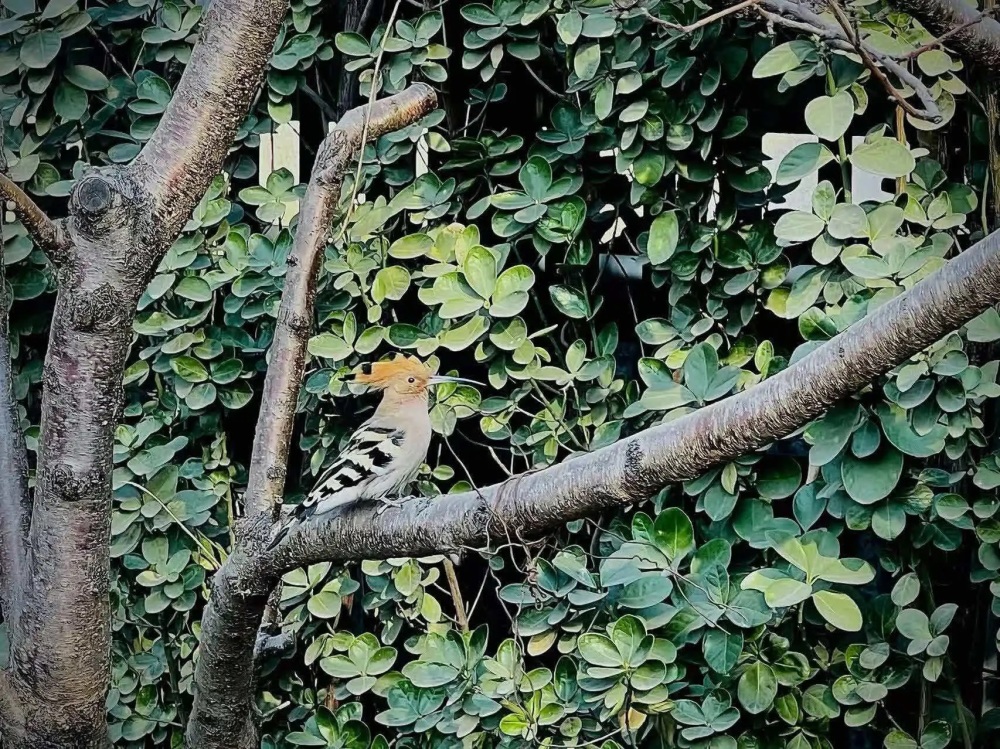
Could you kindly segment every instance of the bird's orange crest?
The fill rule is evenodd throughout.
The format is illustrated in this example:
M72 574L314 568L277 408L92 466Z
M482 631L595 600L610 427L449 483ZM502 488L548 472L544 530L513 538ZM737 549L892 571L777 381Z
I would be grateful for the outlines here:
M361 371L353 376L353 381L378 389L385 389L397 384L405 383L425 388L433 373L418 359L400 354L390 361L381 361L362 365Z

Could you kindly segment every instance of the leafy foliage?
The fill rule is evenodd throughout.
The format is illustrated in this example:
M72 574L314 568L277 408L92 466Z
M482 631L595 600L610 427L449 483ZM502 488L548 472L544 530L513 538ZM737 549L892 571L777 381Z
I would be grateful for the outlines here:
M317 0L293 0L260 101L244 123L229 158L140 300L114 473L114 687L107 701L114 741L121 747L178 746L186 714L208 578L226 554L293 230L284 218L304 187L285 169L257 178L259 137L295 117L312 146L325 131L308 93L339 103L336 70L386 94L422 79L445 89L443 109L369 147L323 264L312 358L299 402L303 424L291 502L332 458L369 407L339 377L360 362L399 348L488 381L488 388L441 387L431 411L439 443L417 485L425 496L483 484L587 450L751 388L924 277L975 238L986 165L970 156L965 169L934 160L955 140L984 150L985 120L965 103L961 64L937 48L919 55L918 67L947 117L938 129L910 117L902 127L864 66L815 40L773 38L755 20L728 19L685 34L604 1L522 0L398 10L393 24L341 32ZM297 633L298 653L267 664L259 702L269 747L674 746L711 749L836 746L849 731L868 726L886 747L939 749L990 726L954 700L977 653L954 653L953 636L981 643L983 626L957 605L1000 590L1000 466L988 410L997 394L999 318L992 310L770 450L728 463L628 511L570 524L538 544L515 543L467 555L458 568L473 627L460 632L441 580L441 558L372 560L353 572L322 564L287 574L281 591L282 626ZM85 163L127 163L151 135L191 50L203 8L198 4L128 0L85 8L76 0L6 0L0 31L0 75L12 176L55 213ZM5 227L4 248L14 300L14 343L25 429L34 448L45 332L55 280L42 255L15 222ZM930 40L905 17L869 3L857 9L869 42L898 53ZM765 169L759 138L792 120L816 136ZM897 181L886 201L851 201L853 169ZM702 16L700 5L658 3L649 12L678 25ZM806 204L789 211L784 197L815 176ZM430 167L417 175L421 141Z

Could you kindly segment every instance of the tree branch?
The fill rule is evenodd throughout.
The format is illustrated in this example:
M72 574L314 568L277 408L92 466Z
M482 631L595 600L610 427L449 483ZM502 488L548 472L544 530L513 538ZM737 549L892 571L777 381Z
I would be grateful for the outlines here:
M857 54L879 83L886 89L890 96L900 103L912 116L934 122L941 121L941 114L935 99L926 85L892 57L880 52L860 38L856 38L846 30L838 27L810 9L800 0L764 0L757 9L770 21L797 31L818 36L833 48ZM913 91L923 106L922 110L915 107L907 101L903 94L890 84L883 73L873 63L878 63Z
M0 478L0 569L0 613L9 620L12 616L16 593L20 589L23 573L27 524L30 514L30 496L27 483L27 454L13 387L13 367L10 342L9 315L11 300L7 293L3 241L0 237ZM7 166L3 151L3 124L0 120L0 178L6 180L2 173ZM4 210L0 205L0 235L2 235Z
M337 562L437 554L507 538L507 534L534 535L574 519L647 499L666 485L694 478L713 466L761 448L807 424L839 400L846 397L1000 301L1000 232L993 233L951 261L947 265L775 376L746 391L671 422L645 430L599 451L477 491L410 501L377 515L375 503L361 503L321 516L292 530L261 565L275 574L320 560Z
M67 230L72 256L62 269L45 361L37 475L28 542L29 550L18 617L10 623L10 690L18 705L4 709L0 743L25 749L60 746L100 749L107 746L105 697L110 673L109 582L110 508L114 434L123 403L122 377L129 349L137 301L160 259L177 237L211 180L219 173L235 133L257 93L287 4L284 0L213 0L202 20L198 43L153 137L132 164L91 169L73 186Z
M436 106L436 93L426 84L416 84L401 93L348 112L321 144L309 185L303 199L294 243L289 260L264 389L245 498L245 519L237 548L215 576L212 595L203 617L201 645L196 671L194 707L187 731L187 745L193 749L242 749L258 746L250 712L255 686L254 658L262 615L277 576L259 566L260 552L266 542L281 505L291 433L313 314L318 266L340 198L342 182L352 160L363 152L363 137L372 140L417 121Z
M309 334L312 326L317 271L340 197L341 187L348 166L361 153L366 117L368 121L367 137L370 141L415 122L436 106L436 94L427 84L415 84L399 94L377 101L372 107L360 106L347 113L319 146L312 177L301 205L294 245L290 254L264 388L251 460L247 490L244 499L246 516L267 513L274 521L283 498L289 445Z
M962 0L891 0L891 4L912 16L941 41L947 36L948 46L968 61L980 65L995 75L1000 73L1000 22L981 13L975 7Z
M287 10L287 3L282 0L212 0L202 19L199 39L168 107L152 136L131 166L152 198L151 213L170 245L189 218L192 209L219 171L236 133L260 89L277 32Z
M13 203L13 210L18 219L25 227L34 243L43 250L53 263L60 264L64 261L66 252L70 246L69 237L62 226L48 217L36 203L15 183L0 171L0 195Z

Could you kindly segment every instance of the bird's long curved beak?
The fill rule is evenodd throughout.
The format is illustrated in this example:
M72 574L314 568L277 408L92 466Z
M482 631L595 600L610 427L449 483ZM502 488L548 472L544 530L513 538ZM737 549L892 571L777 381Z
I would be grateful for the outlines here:
M429 383L431 385L435 385L447 383L460 383L477 385L485 387L484 383L466 378L438 375L430 378Z

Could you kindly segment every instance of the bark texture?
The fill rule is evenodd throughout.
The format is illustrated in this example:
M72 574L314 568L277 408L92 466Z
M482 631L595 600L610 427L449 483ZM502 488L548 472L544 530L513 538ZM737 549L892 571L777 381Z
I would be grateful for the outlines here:
M914 17L929 31L939 37L947 35L944 44L958 53L967 61L980 65L995 75L1000 73L1000 22L988 16L983 16L974 4L970 5L963 0L891 0L892 5Z
M261 567L262 551L281 507L292 427L310 330L312 326L318 267L339 201L345 173L366 142L417 121L436 106L436 94L427 84L415 84L400 94L349 111L322 142L300 212L294 244L291 251L266 378L244 503L246 519L238 547L215 576L210 601L203 617L201 642L195 674L195 701L187 732L187 745L192 749L248 749L259 745L251 710L256 682L254 655L263 613L277 576L271 570Z
M37 474L26 551L18 552L24 571L4 613L11 640L10 667L0 677L0 735L9 747L106 747L105 698L110 676L109 579L110 498L113 436L122 405L122 378L137 301L165 251L173 243L212 178L220 171L227 150L259 87L287 3L276 0L215 0L203 20L201 39L152 140L130 166L95 169L78 181L70 198L70 220L65 224L50 221L8 181L0 181L0 192L15 200L20 218L57 266L59 287L44 370L42 412Z

